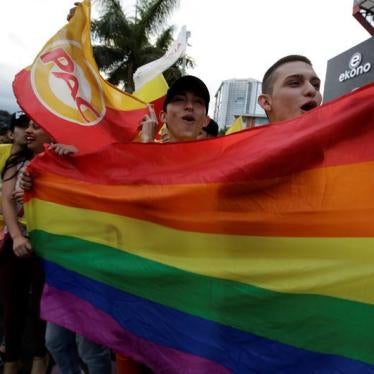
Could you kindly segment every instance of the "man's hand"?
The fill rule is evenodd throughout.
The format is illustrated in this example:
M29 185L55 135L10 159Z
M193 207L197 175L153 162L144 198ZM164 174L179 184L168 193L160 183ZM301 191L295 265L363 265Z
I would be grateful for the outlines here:
M25 237L21 235L22 236L18 236L13 239L13 250L16 256L19 257L27 257L31 255L32 253L32 249L30 241Z
M154 140L155 135L155 131L157 124L157 117L154 110L153 105L149 104L148 103L148 108L149 114L144 116L140 123L139 127L141 131L140 138L141 142L146 143L153 142Z
M29 191L31 190L33 186L33 182L32 178L30 174L27 170L24 170L21 175L20 182L20 186L23 191Z
M68 23L74 15L77 7L78 6L80 5L80 2L75 2L74 5L74 7L70 9L68 14L67 17L67 18Z
M48 146L48 149L50 149L60 156L73 155L78 153L78 149L74 146L72 145L68 145L56 143L57 144L53 143Z

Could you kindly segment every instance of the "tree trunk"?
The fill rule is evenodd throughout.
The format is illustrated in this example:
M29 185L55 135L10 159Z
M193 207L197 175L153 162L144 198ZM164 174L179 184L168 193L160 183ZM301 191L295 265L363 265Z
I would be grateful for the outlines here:
M135 86L133 78L134 70L134 64L130 62L127 71L127 81L125 87L125 91L129 93L133 93L135 89Z

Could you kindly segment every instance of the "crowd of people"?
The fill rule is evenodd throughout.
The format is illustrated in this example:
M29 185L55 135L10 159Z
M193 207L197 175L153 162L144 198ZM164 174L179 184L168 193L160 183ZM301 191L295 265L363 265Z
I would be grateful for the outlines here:
M2 212L5 222L0 251L0 286L3 314L4 340L1 348L4 361L4 374L12 374L19 373L22 367L22 344L25 331L26 316L31 328L32 363L31 374L45 374L51 369L51 362L55 362L61 374L81 373L83 368L90 373L97 374L112 373L112 360L117 359L117 373L149 373L149 369L98 344L61 326L40 320L39 310L43 286L43 270L40 262L29 239L23 216L22 198L24 190L33 188L33 180L25 169L32 158L44 151L45 144L62 157L80 152L74 146L57 144L42 128L22 112L17 112L12 115L9 123L1 126L6 131L0 132L1 140L12 143L9 156L2 168ZM210 97L208 89L203 81L193 76L182 76L168 90L159 119L158 120L151 106L148 113L142 120L140 124L141 133L139 138L141 142L182 142L210 138L218 136L218 124L208 116ZM314 70L310 61L304 56L292 55L281 59L271 66L265 74L263 80L263 91L259 98L259 103L266 113L270 122L278 122L294 118L320 105L322 100L320 92L320 80ZM159 121L164 124L159 136L155 133Z

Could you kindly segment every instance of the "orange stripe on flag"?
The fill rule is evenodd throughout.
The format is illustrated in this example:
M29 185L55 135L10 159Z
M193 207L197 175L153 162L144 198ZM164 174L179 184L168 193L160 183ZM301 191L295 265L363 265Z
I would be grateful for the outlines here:
M81 182L55 175L46 174L36 179L33 194L37 198L60 204L107 212L155 222L182 230L203 232L265 236L334 236L369 237L374 231L374 220L370 219L374 214L374 202L372 198L372 176L374 172L374 161L360 164L315 169L293 176L258 182L240 183L221 183L182 185L123 185L111 186ZM38 183L49 187L39 191ZM220 207L222 200L225 207ZM64 189L69 184L69 190Z

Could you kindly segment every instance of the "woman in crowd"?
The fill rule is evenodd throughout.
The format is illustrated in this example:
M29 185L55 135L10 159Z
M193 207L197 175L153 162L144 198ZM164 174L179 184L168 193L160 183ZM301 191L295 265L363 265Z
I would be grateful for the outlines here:
M43 283L43 274L40 262L33 254L25 226L22 222L23 210L22 205L15 201L14 194L18 187L18 183L22 168L26 165L33 156L33 151L26 146L25 132L31 120L22 112L15 112L11 119L10 135L13 140L13 148L2 172L3 183L2 190L2 204L5 223L4 238L1 246L2 250L0 257L0 283L4 306L5 352L4 374L14 374L19 372L22 366L20 361L27 314L31 325L31 345L33 352L32 374L45 374L48 366L48 357L44 342L45 324L39 317L39 307ZM44 138L39 140L42 144L49 139Z

